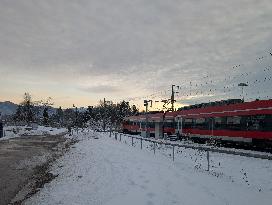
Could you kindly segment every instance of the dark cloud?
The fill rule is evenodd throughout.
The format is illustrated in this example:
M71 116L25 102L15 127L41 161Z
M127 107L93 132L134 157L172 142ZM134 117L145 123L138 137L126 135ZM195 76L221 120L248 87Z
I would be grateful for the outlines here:
M166 89L173 83L183 85L184 90L189 89L188 82L192 81L199 84L204 83L203 76L209 74L216 82L213 86L219 91L215 94L224 97L238 97L239 90L230 94L222 93L222 83L231 83L222 81L224 75L236 76L237 71L231 70L232 65L248 63L242 68L251 71L262 69L263 63L253 63L255 57L265 55L272 47L271 39L272 21L272 5L270 0L230 0L226 1L210 0L201 1L195 0L133 0L81 0L75 1L57 0L22 0L18 1L0 0L0 85L12 88L9 92L15 92L4 76L8 74L9 79L20 79L21 87L25 86L24 82L29 81L29 76L43 82L61 82L70 87L88 89L94 93L116 93L120 98L144 95ZM260 74L254 73L249 80L260 78ZM262 88L254 86L251 95L256 91ZM103 81L103 86L95 86ZM118 88L122 88L123 92L118 92ZM264 88L269 87L268 81Z

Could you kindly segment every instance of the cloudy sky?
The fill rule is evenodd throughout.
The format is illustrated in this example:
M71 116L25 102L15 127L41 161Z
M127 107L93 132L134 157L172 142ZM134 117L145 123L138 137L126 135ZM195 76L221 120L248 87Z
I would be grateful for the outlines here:
M272 93L271 89L272 59L272 4L271 0L155 0L0 0L0 101L9 100L19 103L24 92L30 92L35 99L43 99L51 95L56 106L70 107L74 104L81 106L95 104L104 97L115 102L122 99L130 100L140 105L145 97L157 100L169 98L171 84L181 85L177 98L180 103L191 103L208 101L212 100L239 97L241 91L236 85L241 82L246 82L250 85L245 89L246 99L263 98L270 98Z

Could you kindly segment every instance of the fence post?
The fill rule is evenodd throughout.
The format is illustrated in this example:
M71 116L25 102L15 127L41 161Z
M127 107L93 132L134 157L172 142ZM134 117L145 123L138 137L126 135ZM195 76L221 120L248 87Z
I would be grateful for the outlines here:
M209 155L209 151L207 151L207 157L208 167L207 171L209 171L210 167L210 162L209 157L210 159Z
M131 137L132 141L132 147L133 145L133 137Z
M115 140L117 140L117 133L115 133Z
M121 141L121 136L122 134L120 132L120 137L119 141Z
M155 153L156 145L155 147L156 143L154 141L154 155Z
M174 150L175 146L173 144L173 148L172 146L173 150L172 148L172 158L174 162Z
M141 150L142 148L142 137L141 139Z

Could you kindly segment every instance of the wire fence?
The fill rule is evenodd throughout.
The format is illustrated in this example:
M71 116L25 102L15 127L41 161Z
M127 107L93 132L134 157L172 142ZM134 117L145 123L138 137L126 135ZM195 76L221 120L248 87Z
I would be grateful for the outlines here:
M171 157L172 161L175 161L176 154L180 152L178 149L181 148L191 148L198 151L199 149L189 146L183 146L179 144L171 142L167 142L165 141L147 138L120 133L114 133L109 133L109 137L113 137L116 141L124 142L127 144L129 144L134 147L140 147L140 149L142 149L146 148L150 150L155 154L159 151L163 150L165 154L165 152L170 151L170 153L167 153L166 156ZM210 169L210 150L208 150L200 149L204 152L205 150L206 154L207 165L206 170L209 171Z
M121 142L123 141L128 144L130 144L135 147L138 146L142 149L146 147L153 151L154 154L156 154L156 151L162 149L162 146L164 146L164 150L170 151L172 152L167 155L172 157L172 161L176 161L175 160L176 155L180 152L179 149L181 148L186 149L190 149L196 151L201 156L202 164L202 168L203 166L203 161L206 161L206 170L209 171L211 166L211 156L210 158L211 153L218 153L230 155L239 155L239 156L255 158L260 159L272 160L272 155L270 154L265 154L253 152L234 150L226 149L222 149L211 147L206 147L198 145L183 144L177 142L169 141L158 139L146 138L138 136L120 133L114 132L109 132L109 137L113 137L116 140ZM146 146L146 143L148 143L148 146Z
M181 144L186 142L167 141L162 139L146 138L135 135L131 135L117 132L101 131L90 129L72 130L75 136L85 135L87 136L91 134L92 138L98 139L101 137L109 137L113 142L125 144L146 152L150 152L161 159L161 156L172 161L181 170L204 172L211 176L223 179L232 183L242 184L260 192L272 190L272 166L271 155L265 157L265 155L259 157L257 153L246 153L238 151L228 150L222 150L211 147L202 147L195 144Z
M258 157L257 153L246 153L229 150L223 150L207 147L203 147L193 144L181 144L186 142L167 141L162 139L146 138L135 135L131 135L117 132L101 131L89 129L85 129L81 130L73 130L73 134L76 136L93 134L92 138L108 137L114 141L128 145L141 150L144 152L151 152L156 156L163 156L170 160L182 170L186 169L186 170L191 171L204 172L211 176L224 179L233 183L242 184L257 190L260 192L263 191L272 190L272 166L271 155L265 157L265 155ZM264 159L266 160L259 160Z

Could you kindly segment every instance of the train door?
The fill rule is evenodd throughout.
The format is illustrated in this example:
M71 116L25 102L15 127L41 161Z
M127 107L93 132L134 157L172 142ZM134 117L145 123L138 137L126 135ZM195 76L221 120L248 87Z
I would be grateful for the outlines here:
M211 117L209 118L208 119L208 128L210 131L212 137L214 134L214 119L215 118Z
M182 119L183 121L182 117L176 117L176 134L178 135L182 135Z

